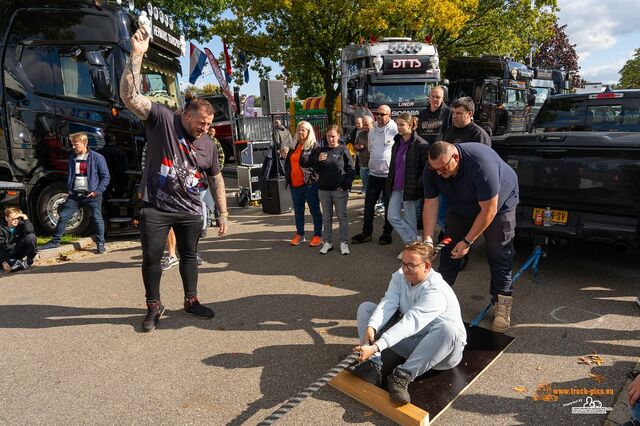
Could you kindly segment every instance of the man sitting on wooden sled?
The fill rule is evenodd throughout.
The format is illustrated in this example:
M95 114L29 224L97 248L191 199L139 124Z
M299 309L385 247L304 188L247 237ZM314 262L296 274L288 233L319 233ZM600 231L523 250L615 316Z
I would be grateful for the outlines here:
M382 386L383 371L389 371L387 388L393 401L410 403L408 387L412 380L430 370L446 370L454 367L461 361L466 340L466 334L458 301L454 292L438 272L431 269L431 262L433 258L433 246L429 243L415 242L404 246L401 268L393 274L385 295L379 303L365 302L358 307L357 324L361 344L353 350L360 352L360 363L352 372L360 377L378 386ZM402 358L406 359L397 365Z

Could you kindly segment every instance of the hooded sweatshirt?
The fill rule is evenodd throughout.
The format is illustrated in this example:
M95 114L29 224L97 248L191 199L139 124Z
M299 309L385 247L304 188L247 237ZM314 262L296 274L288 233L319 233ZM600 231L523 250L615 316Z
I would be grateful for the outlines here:
M389 172L389 168L394 140L395 135L398 133L395 121L391 120L383 127L379 127L378 123L369 131L368 138L368 146L370 154L369 165L368 163L370 175L386 178Z

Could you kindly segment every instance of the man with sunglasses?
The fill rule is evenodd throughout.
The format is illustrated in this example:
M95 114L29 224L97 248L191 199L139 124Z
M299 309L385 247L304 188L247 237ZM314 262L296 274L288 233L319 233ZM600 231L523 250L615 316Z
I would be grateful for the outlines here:
M353 349L360 354L359 360L363 362L354 368L353 373L373 384L381 387L383 372L390 372L387 387L393 400L403 403L410 403L408 384L429 370L445 370L453 368L461 361L466 340L466 333L458 300L454 292L439 273L430 268L434 255L433 246L422 242L415 242L405 246L402 255L401 268L393 274L387 290L379 304L364 302L358 307L357 322L360 344Z
M380 105L374 113L375 124L368 134L368 147L370 156L368 164L369 170L369 178L365 198L363 232L354 236L351 240L353 244L357 244L372 241L373 223L376 204L382 193L385 210L385 216L383 232L379 239L379 244L386 245L392 242L392 226L387 219L388 205L390 194L386 186L386 180L388 176L394 138L398 132L396 123L391 118L391 108L386 105Z
M448 198L450 205L446 218L448 236L452 238L454 244L445 247L441 254L439 270L446 282L453 286L460 268L462 258L467 254L478 237L484 235L491 276L491 294L497 306L490 329L504 333L510 326L510 314L512 302L512 259L515 253L513 246L516 221L515 210L518 203L518 183L516 174L510 166L502 160L494 150L480 143L453 144L439 140L429 148L428 163L423 176L424 200L423 217L423 236L425 241L431 243L438 212L438 195L443 194Z

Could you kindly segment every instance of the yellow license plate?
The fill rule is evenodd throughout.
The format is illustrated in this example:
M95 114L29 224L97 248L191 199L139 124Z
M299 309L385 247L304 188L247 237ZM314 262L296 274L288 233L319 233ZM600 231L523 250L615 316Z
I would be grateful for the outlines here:
M561 210L552 210L552 223L561 224L566 224L568 219L568 212ZM544 215L545 208L533 208L533 217L534 221L538 214Z

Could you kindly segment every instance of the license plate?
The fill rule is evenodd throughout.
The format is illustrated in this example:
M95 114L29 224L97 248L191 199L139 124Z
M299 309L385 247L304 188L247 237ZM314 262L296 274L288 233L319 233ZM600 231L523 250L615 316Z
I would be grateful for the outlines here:
M567 223L568 217L568 212L561 210L552 210L552 223L565 225ZM534 221L537 215L537 214L544 215L545 208L533 208L533 217Z

